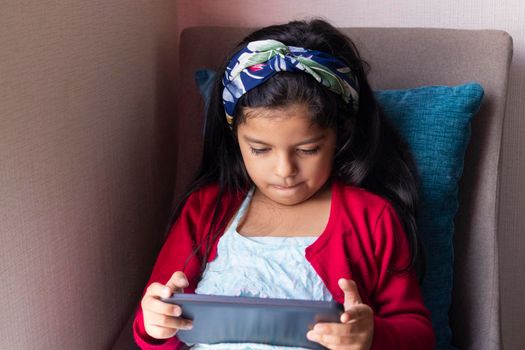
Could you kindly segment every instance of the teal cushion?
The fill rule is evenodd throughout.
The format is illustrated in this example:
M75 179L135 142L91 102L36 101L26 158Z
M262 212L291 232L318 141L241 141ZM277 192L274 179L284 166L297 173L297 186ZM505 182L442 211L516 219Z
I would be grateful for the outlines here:
M420 203L418 209L418 227L426 254L427 268L422 290L426 306L431 311L433 327L436 333L436 349L451 349L451 330L449 324L448 312L450 307L453 278L453 253L454 218L458 208L458 185L463 169L464 156L470 137L470 121L479 110L484 93L482 88L477 82L454 86L428 86L409 89L376 91L375 95L386 114L411 148L420 176ZM211 83L216 73L210 70L200 70L195 73L197 83L205 100L209 100Z
M436 349L449 349L451 341L451 330L449 326L448 312L450 307L453 278L453 253L454 218L458 209L458 185L463 169L464 156L470 137L470 121L479 109L483 96L483 88L476 82L451 87L443 86L432 86L401 90L391 90L379 91L375 93L377 100L409 145L415 159L420 177L420 196L418 228L425 250L427 262L427 270L422 286L422 291L426 305L431 312L433 325L436 333Z

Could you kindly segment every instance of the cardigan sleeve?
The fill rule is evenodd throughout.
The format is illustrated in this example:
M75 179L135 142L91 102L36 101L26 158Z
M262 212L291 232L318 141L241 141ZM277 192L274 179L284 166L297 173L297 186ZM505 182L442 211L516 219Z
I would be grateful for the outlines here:
M409 247L407 237L395 211L390 204L386 204L379 217L373 232L374 248L374 255L379 272L377 286L373 296L375 308L374 325L374 332L372 350L385 349L433 349L435 345L435 337L430 318L430 314L424 305L418 280L414 268L403 274L391 272L407 266L409 262Z
M187 258L191 256L196 243L197 231L199 216L201 210L200 205L199 192L195 192L189 197L184 206L180 215L170 230L166 240L158 256L149 280L143 293L143 296L148 286L154 282L158 282L164 284L168 282L174 272L184 270L188 278L190 285L186 291L191 292L195 289L196 280L194 276L197 276L200 265L197 258L193 256L185 268L184 267ZM176 336L169 339L161 340L150 337L145 330L142 307L139 305L136 312L133 326L134 340L141 349L179 349L183 348L184 344L178 340Z

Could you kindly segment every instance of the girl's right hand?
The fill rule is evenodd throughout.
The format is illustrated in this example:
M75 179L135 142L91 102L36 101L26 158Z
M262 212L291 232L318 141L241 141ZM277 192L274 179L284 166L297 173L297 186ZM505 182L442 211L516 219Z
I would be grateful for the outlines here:
M191 329L192 325L192 321L180 317L182 313L180 306L166 303L160 300L161 297L166 298L170 297L174 293L182 293L184 288L188 287L189 284L185 275L182 271L176 271L165 285L156 282L151 284L147 289L145 294L141 302L143 313L145 330L149 336L158 339L165 339L173 337L179 329Z

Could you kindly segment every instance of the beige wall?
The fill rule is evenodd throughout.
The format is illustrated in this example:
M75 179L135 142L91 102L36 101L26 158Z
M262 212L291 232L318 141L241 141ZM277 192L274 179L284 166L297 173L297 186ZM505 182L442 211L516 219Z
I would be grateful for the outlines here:
M136 0L33 0L0 0L0 349L108 349L115 340L140 295L163 230L170 198L169 188L173 185L173 169L169 169L170 98L173 78L170 72L175 54L174 2L169 0L142 1Z
M509 95L502 150L502 173L499 232L500 236L502 314L504 349L525 349L525 335L523 331L525 323L525 231L525 162L525 1L519 0L494 1L490 0L444 0L440 1L420 0L383 1L377 0L327 0L323 1L301 0L266 0L205 0L199 1L179 0L177 10L179 30L187 26L200 25L261 26L307 16L322 16L338 26L389 27L436 27L478 29L500 29L509 32L514 40L514 56L510 76Z

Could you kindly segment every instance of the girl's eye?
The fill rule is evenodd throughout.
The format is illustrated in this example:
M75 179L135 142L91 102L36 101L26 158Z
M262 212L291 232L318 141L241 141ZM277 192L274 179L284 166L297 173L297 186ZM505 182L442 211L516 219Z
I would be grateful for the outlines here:
M316 154L319 150L320 148L318 147L316 147L312 149L298 149L299 152L304 154L307 155L311 155Z
M265 153L269 151L269 148L256 148L250 147L250 152L255 155L260 155Z
M319 151L320 147L316 147L312 149L297 149L297 153L298 152L305 155L312 155L316 154ZM261 155L269 152L270 150L270 148L256 148L250 147L250 152L255 155Z

